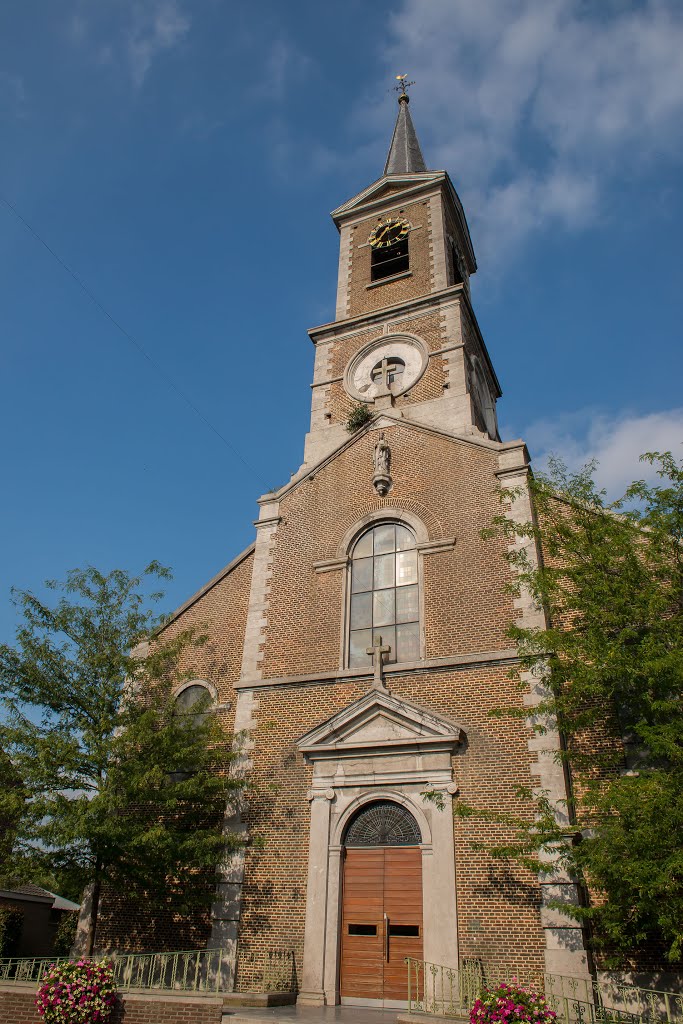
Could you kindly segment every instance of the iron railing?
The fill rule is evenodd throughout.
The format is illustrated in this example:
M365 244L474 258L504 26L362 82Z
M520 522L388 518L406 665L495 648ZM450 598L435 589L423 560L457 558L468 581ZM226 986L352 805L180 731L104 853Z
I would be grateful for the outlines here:
M559 1014L559 1006L566 1017L568 1003L577 1003L578 1019L591 1024L595 1021L639 1020L662 1024L683 1024L683 994L662 990L644 988L619 982L603 976L597 980L590 978L579 978L545 973L543 977L542 986L546 999Z
M597 981L587 977L573 977L546 973L535 978L528 977L528 973L520 968L515 977L527 981L544 994L550 1006L566 1024L677 1024L683 1024L683 994L642 988L612 981L608 978ZM410 1011L442 1016L466 1017L486 983L481 964L477 961L466 962L455 968L406 957L408 977L408 1002ZM495 985L506 980L502 977L495 980ZM509 982L514 975L512 971L507 978Z
M96 960L108 959L113 963L115 984L118 991L146 990L200 992L222 992L227 988L228 968L226 953L220 949L212 949L144 954L107 954L91 959ZM52 965L74 958L54 958L10 958L0 959L0 983L39 983Z

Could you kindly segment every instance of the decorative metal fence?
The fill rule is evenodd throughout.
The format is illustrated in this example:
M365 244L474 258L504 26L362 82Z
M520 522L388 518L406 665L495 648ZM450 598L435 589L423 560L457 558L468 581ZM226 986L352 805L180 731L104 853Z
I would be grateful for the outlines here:
M640 988L605 979L597 980L550 974L544 974L534 979L527 978L538 990L544 993L549 1004L564 1024L683 1024L683 994ZM478 961L465 962L457 969L407 957L409 1011L435 1015L459 1017L467 1016L485 984L483 969ZM519 970L517 977L526 979L526 972ZM507 979L499 978L496 984Z
M228 969L225 951L217 949L145 954L123 954L115 953L95 958L111 960L114 966L115 983L118 991L143 990L202 992L223 992L227 987ZM0 958L0 983L39 983L53 964L66 961L70 958Z
M548 1001L554 1010L566 1019L575 1018L588 1024L601 1021L610 1022L637 1020L654 1024L683 1024L683 993L675 993L663 990L646 989L612 980L608 977L602 977L598 980L565 976L546 973L543 977L542 987Z

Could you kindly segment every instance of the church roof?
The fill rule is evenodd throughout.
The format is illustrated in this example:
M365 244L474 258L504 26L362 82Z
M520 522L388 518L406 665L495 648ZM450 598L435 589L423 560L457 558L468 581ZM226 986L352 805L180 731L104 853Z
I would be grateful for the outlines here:
M384 170L384 175L426 172L427 168L419 144L408 106L409 98L407 94L403 93L399 96L399 110Z

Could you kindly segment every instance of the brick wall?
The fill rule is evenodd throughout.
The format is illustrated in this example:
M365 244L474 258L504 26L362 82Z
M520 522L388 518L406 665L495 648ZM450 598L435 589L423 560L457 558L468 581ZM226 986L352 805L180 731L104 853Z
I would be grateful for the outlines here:
M180 997L168 995L126 995L119 1000L111 1018L112 1024L152 1024L220 1024L223 1008L221 999L197 997ZM0 1024L38 1024L42 1019L35 1008L35 988L26 986L0 986Z
M386 500L378 498L371 485L375 431L362 436L313 479L304 481L282 500L272 561L267 628L264 633L262 670L265 678L338 670L342 643L344 569L317 575L312 563L335 556L345 532L367 513L393 506L411 512L423 521L431 539L455 538L455 548L423 557L425 653L428 658L510 648L505 629L516 613L505 589L509 574L500 543L482 540L480 532L500 510L496 490L497 452L402 425L384 430L392 451L393 490ZM237 985L242 990L289 986L301 977L308 849L310 771L295 748L298 737L366 692L367 679L324 684L263 687L258 690L258 723L251 752L254 788L246 820L255 844L247 856L241 919ZM521 699L503 664L426 672L392 679L392 692L457 719L467 735L467 746L453 764L462 799L496 810L529 812L515 795L515 786L531 784L525 725L513 719L490 719L487 711ZM460 955L480 958L490 973L514 970L532 975L543 968L543 938L538 914L539 890L536 878L517 869L505 869L471 846L472 839L505 839L504 830L489 823L455 820ZM233 682L238 678L251 566L251 557L168 627L173 630L192 624L207 630L210 642L193 655L192 673L216 685L221 699L234 704ZM195 914L187 922L169 913L164 924L157 916L152 929L147 908L109 901L109 916L100 933L128 948L193 948L207 944L209 915ZM435 314L424 325L431 346L440 344L440 317ZM296 968L293 980L287 954L294 953ZM275 976L286 969L287 980Z
M391 449L394 487L385 500L378 497L372 488L373 452L378 434L371 430L311 480L306 479L280 503L282 521L277 533L270 589L268 629L264 641L263 676L267 678L338 669L343 622L343 571L316 575L313 562L334 557L346 530L368 513L397 506L423 519L432 539L456 537L455 549L424 557L424 588L427 658L508 648L507 625L515 617L511 598L503 591L509 574L499 543L481 540L480 532L499 510L496 488L497 455L486 449L401 426L388 428L384 432Z
M96 948L100 951L149 952L201 949L207 947L211 926L209 909L215 893L215 880L213 872L208 872L203 879L187 878L187 884L204 889L205 906L188 912L177 900L163 899L155 895L137 894L132 898L124 891L104 887L97 929Z
M206 642L186 651L180 666L181 670L216 686L220 703L234 703L234 692L232 684L239 679L241 666L253 561L253 551L168 626L161 635L162 640L165 636L172 637L182 630L193 629L199 634L206 634Z

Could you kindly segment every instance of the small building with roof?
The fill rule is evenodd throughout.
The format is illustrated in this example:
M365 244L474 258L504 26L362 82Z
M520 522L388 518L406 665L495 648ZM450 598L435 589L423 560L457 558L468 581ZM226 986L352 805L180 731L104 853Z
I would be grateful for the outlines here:
M55 940L59 927L65 915L78 913L80 905L34 884L26 884L7 889L0 889L0 907L13 907L21 911L23 916L19 937L13 949L4 951L12 956L27 957L47 957L53 953Z

